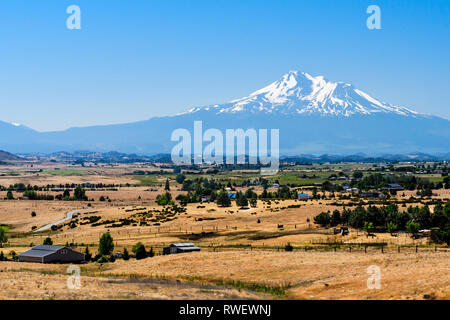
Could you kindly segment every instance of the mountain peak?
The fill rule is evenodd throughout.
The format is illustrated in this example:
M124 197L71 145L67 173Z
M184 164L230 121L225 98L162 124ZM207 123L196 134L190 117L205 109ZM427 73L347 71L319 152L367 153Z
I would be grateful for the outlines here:
M385 113L406 116L415 116L419 114L407 108L396 106L382 102L359 90L349 83L328 81L324 76L314 76L308 73L292 70L282 76L280 80L274 82L265 87L250 94L249 96L231 101L225 104L191 109L188 113L196 112L201 110L222 113L248 112L255 113L275 113L299 115L315 114L333 116L350 116L360 114L368 115L378 113Z

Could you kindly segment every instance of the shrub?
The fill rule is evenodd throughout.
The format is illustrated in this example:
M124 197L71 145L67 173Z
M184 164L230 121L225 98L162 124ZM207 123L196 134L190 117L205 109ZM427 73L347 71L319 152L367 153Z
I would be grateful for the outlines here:
M129 257L129 253L127 249L128 248L124 248L123 254L122 258L123 256L123 260L129 260L130 256Z
M417 223L412 220L411 220L406 223L406 229L409 233L414 234L418 232L420 227L419 223Z
M98 259L97 262L100 263L100 264L109 262L109 259L105 256L104 255Z
M88 246L86 246L85 253L85 261L91 261L92 257L92 255L89 250Z
M217 198L217 204L218 206L227 207L231 206L231 201L229 197L227 192L223 190L223 191L220 192Z
M317 224L322 225L320 226L324 227L330 224L331 220L330 214L327 212L323 212L321 213L315 217L314 218L314 223Z
M444 242L448 244L446 245L450 245L450 224L449 222L439 233L439 239Z
M3 243L9 242L8 241L8 237L6 236L6 232L4 228L2 227L0 227L0 247L2 247Z
M133 246L132 250L135 255L137 260L143 259L147 257L147 253L144 245L140 242L139 242Z
M397 226L395 223L391 222L389 222L387 226L387 231L391 234L396 231L398 227Z
M110 255L114 249L114 244L113 239L109 232L107 232L102 235L99 241L99 254L104 255Z
M164 193L166 194L159 195L157 196L156 201L158 205L162 205L163 206L171 204L173 204L172 197L170 193L168 192Z
M285 247L285 251L289 252L293 251L294 248L293 247L289 242Z
M36 213L34 210L31 214L31 217L36 217Z
M49 237L48 237L44 239L43 244L46 245L53 245L53 242L51 238Z

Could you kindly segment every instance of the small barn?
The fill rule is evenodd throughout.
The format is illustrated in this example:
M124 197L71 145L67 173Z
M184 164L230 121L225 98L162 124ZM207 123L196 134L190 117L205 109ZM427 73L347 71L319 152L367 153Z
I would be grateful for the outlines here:
M76 251L69 248L63 246L49 245L38 245L25 252L18 255L19 261L22 262L52 263L80 263L85 261L85 254Z
M302 200L305 201L309 199L310 199L310 198L309 194L305 193L299 193L298 196L298 200Z
M173 243L168 246L163 248L163 253L164 255L182 253L198 251L202 250L201 249L193 244L194 243Z

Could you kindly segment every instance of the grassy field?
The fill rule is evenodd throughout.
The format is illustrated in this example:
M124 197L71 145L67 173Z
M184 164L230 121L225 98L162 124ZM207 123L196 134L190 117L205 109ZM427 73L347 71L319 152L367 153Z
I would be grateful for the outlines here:
M0 185L19 183L45 185L50 182L57 183L106 182L124 185L113 190L89 190L85 193L91 201L52 201L0 200L0 225L7 225L8 242L0 249L8 258L11 251L23 252L50 236L54 244L63 245L73 243L75 250L84 251L87 245L93 254L97 254L99 237L109 231L114 240L115 251L131 250L138 241L158 254L152 258L101 264L91 262L82 266L82 289L73 291L66 288L67 266L11 262L0 262L0 298L7 299L271 299L449 299L450 287L448 274L450 249L443 245L435 246L425 238L414 240L406 232L393 236L388 233L376 233L376 238L368 238L365 232L350 228L350 234L345 237L334 234L332 228L321 228L313 223L313 218L320 212L342 208L349 200L286 200L258 201L255 208L242 209L233 202L231 207L219 207L214 203L191 203L182 211L176 213L172 207L163 207L156 204L156 197L162 193L165 180L169 177L172 197L183 193L173 174L155 174L133 175L134 170L160 170L156 168L138 166L102 167L84 169L71 166L61 166L60 175L47 174L55 169L49 165L44 172L30 173L28 168L17 169L19 176L0 176ZM322 181L341 170L359 170L364 164L343 164L290 168L269 179L273 182L277 180L282 184L309 184ZM187 174L187 178L205 177L238 183L259 178L258 172L241 170L216 174ZM165 256L160 255L163 247L174 242L193 242L203 249L199 253ZM58 230L35 234L32 230L65 217L66 212L79 209L79 215ZM367 289L367 268L372 265L380 266L382 274L382 286L380 290ZM442 189L434 192L433 199L450 199L450 189ZM415 191L403 191L393 201L407 199L415 195ZM293 252L284 252L287 244L293 246ZM0 191L0 199L6 198L6 191ZM417 200L413 205L424 206L423 202ZM87 174L81 175L70 175L81 171ZM261 194L262 188L257 186L255 191ZM149 186L156 187L157 191L150 191ZM15 198L20 197L20 193L13 192ZM54 195L59 192L47 192Z

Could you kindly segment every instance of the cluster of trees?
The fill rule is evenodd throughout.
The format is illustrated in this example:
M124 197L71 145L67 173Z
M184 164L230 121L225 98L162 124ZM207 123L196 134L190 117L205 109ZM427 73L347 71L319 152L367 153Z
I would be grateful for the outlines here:
M268 192L266 187L263 191L259 197L261 199L296 199L298 198L298 194L296 190L292 190L287 186L283 186L279 188L278 188L276 192Z
M21 186L17 186L13 189L8 191L6 197L7 200L13 200L14 198L13 190L19 192L23 192L23 196L31 200L47 200L51 201L55 199L59 200L63 200L70 201L68 200L84 201L88 201L88 197L87 197L84 189L79 186L75 188L73 196L70 195L70 191L68 189L64 190L63 194L56 195L56 197L52 195L46 194L41 194L37 193L35 189L30 187L30 188L27 187L22 191Z
M64 190L63 194L57 195L56 198L57 200L74 201L88 201L88 197L86 196L85 189L79 186L74 189L74 191L73 196L70 195L70 191L68 189Z
M157 196L156 201L158 205L162 205L162 206L174 204L174 202L172 199L172 194L171 196L170 192L165 192L164 194L160 195Z
M374 228L383 231L393 232L401 230L415 233L420 229L427 229L437 227L441 230L440 233L441 240L448 243L448 234L450 227L450 200L444 206L440 203L436 205L432 214L429 207L426 205L422 207L414 206L408 207L406 211L399 211L398 206L394 204L380 207L374 206L369 206L366 208L359 206L354 209L343 209L343 211L335 210L331 213L329 212L323 212L314 217L314 223L324 226L348 225L355 228L364 229L370 224Z
M98 254L103 256L97 262L114 262L114 259L112 255L114 248L114 242L112 236L108 233L104 233L100 238ZM153 257L155 254L152 247L148 252L144 246L140 241L133 246L132 251L134 254L136 259L143 259L149 257ZM125 247L122 256L123 260L129 260L130 256L128 251ZM85 254L90 254L87 246L86 248Z
M374 173L369 175L359 178L359 180L352 180L350 186L352 187L356 187L362 190L368 190L374 188L381 188L389 184L396 183L402 185L405 189L410 190L423 189L439 189L445 187L445 183L439 182L435 183L431 182L427 179L422 178L418 178L412 175L397 174L395 175L388 175L380 173ZM354 174L354 179L355 177L356 172ZM448 183L446 184L450 187Z
M23 196L28 198L30 200L54 200L54 196L52 195L42 194L38 194L36 191L32 190L28 190L23 193Z

